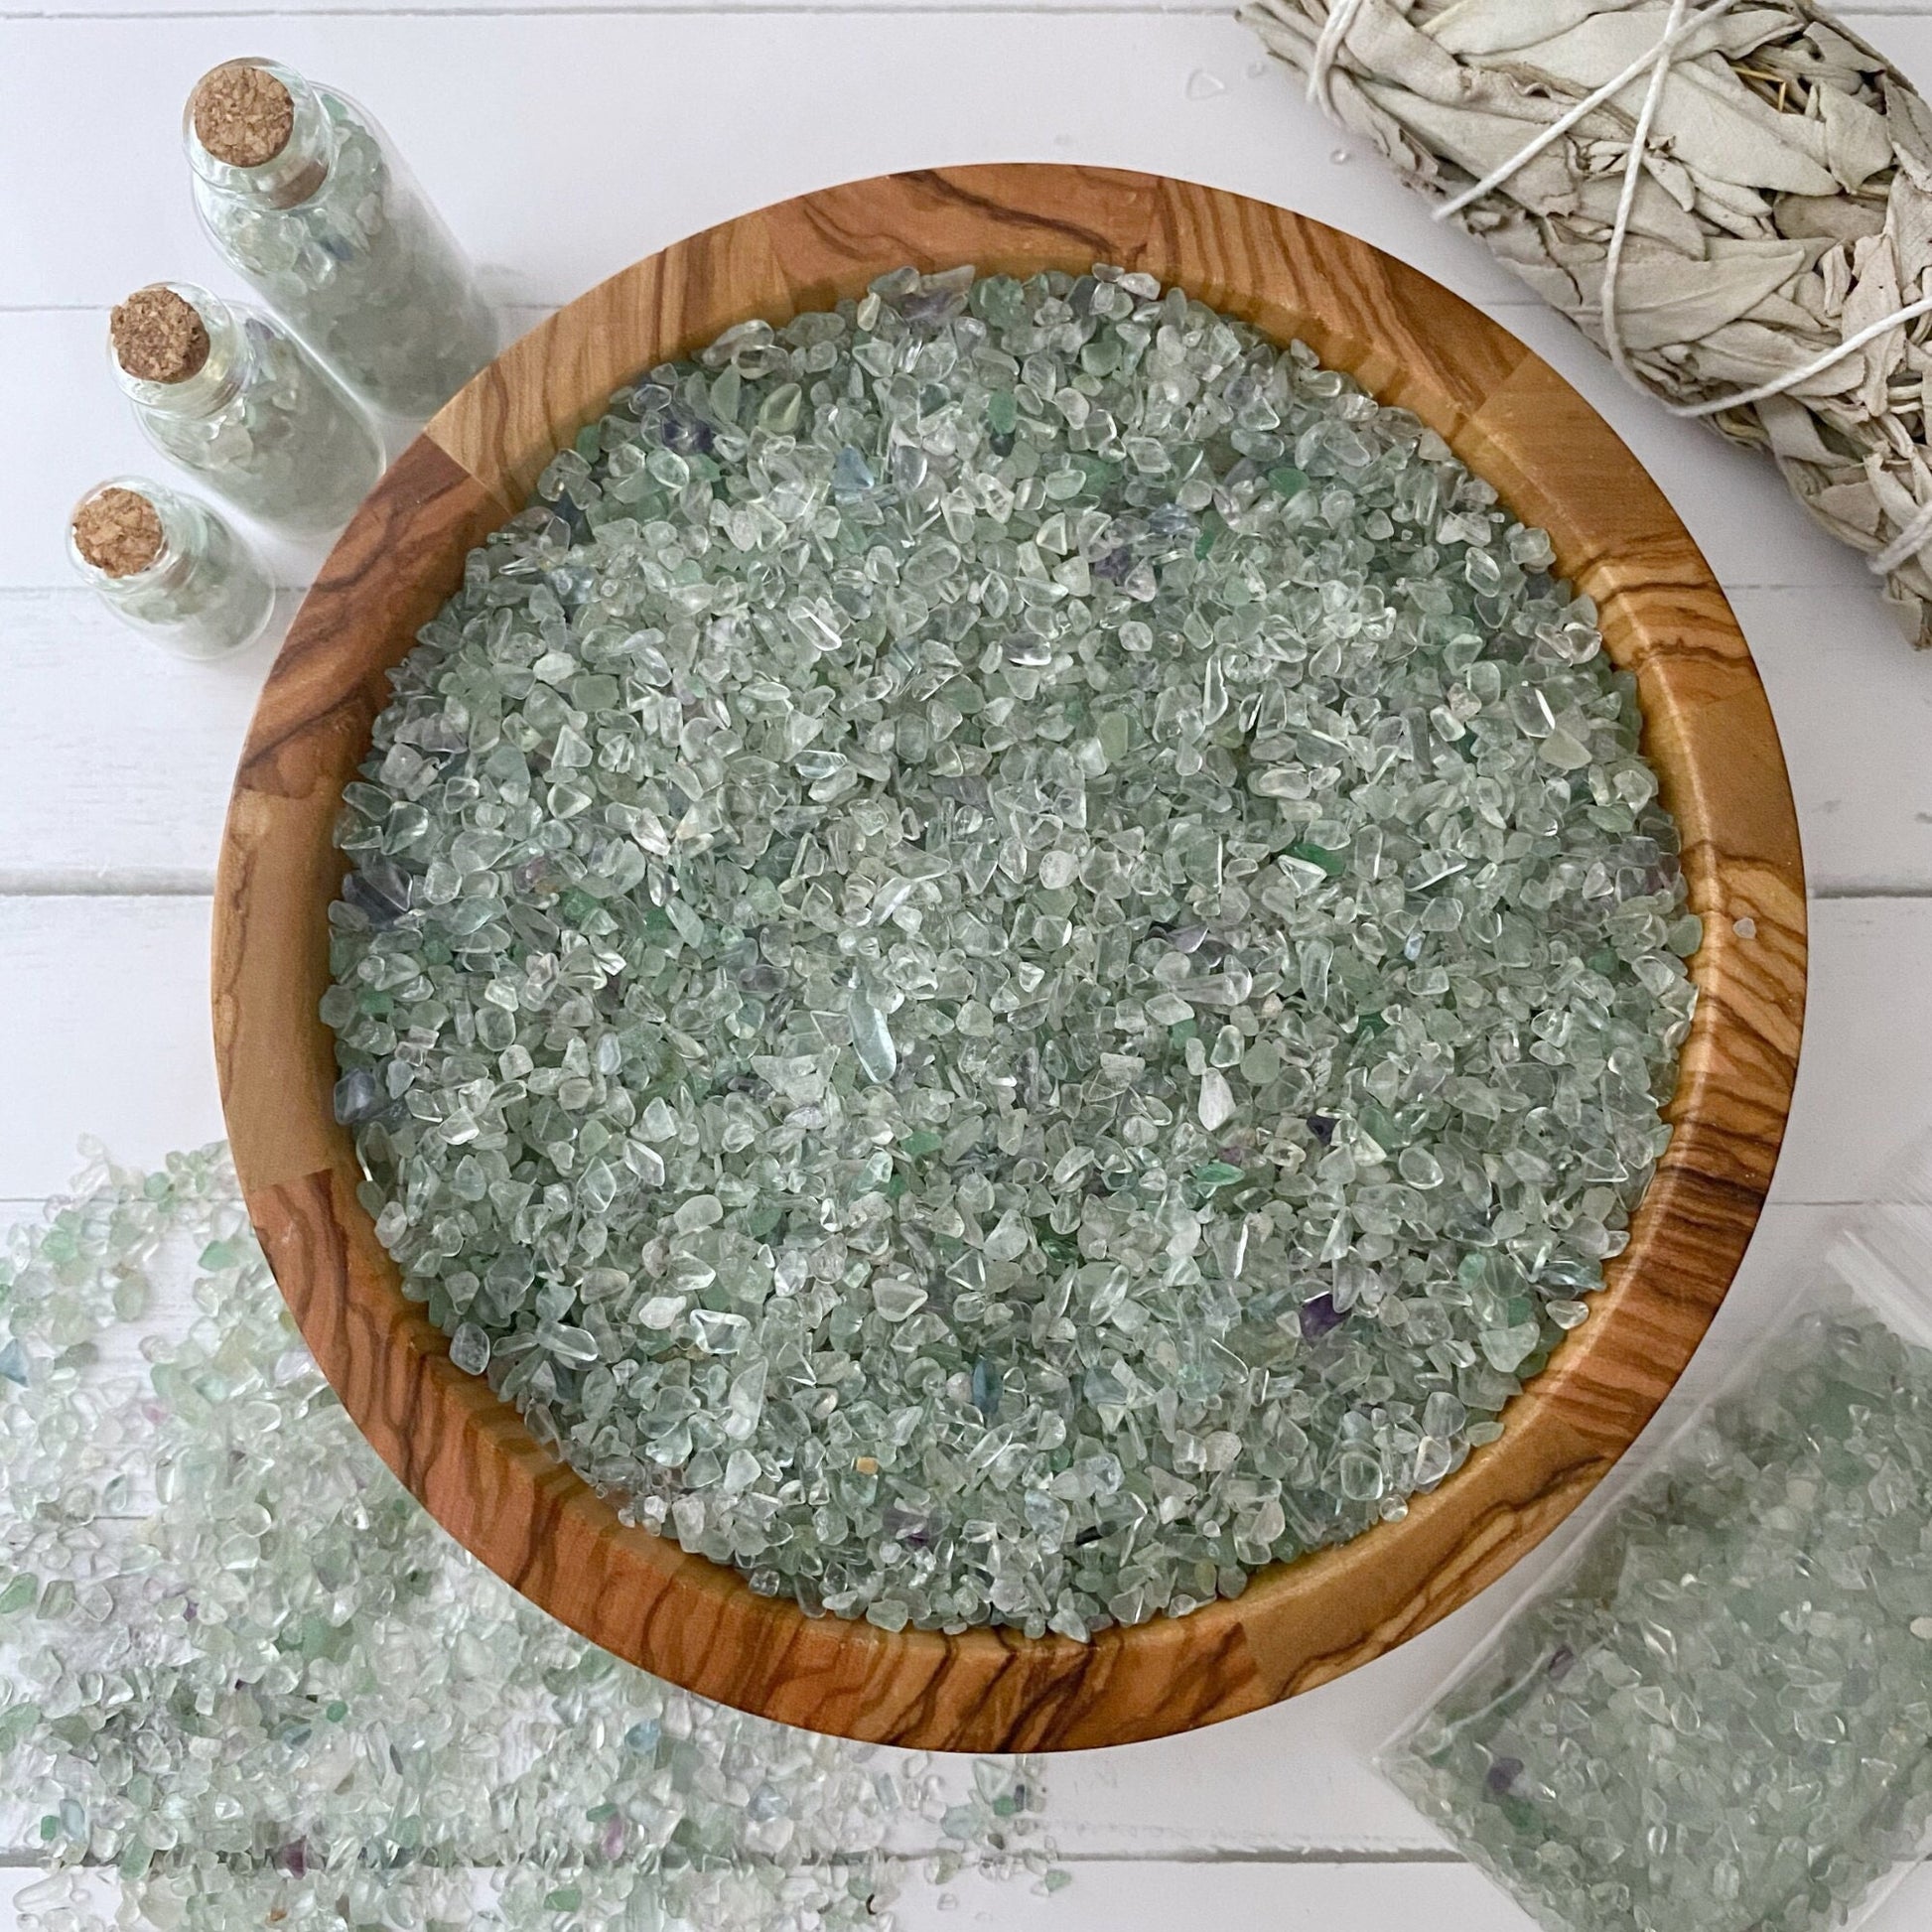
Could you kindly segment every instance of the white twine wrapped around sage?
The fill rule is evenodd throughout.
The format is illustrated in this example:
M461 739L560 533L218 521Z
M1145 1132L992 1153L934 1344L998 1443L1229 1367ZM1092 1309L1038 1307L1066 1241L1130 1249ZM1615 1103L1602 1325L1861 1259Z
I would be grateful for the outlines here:
M1932 108L1888 61L1803 0L1247 0L1241 15L1340 123L1370 139L1405 178L1607 350L1619 368L1682 415L1708 418L1730 439L1770 451L1799 498L1833 534L1865 553L1908 636L1932 646Z

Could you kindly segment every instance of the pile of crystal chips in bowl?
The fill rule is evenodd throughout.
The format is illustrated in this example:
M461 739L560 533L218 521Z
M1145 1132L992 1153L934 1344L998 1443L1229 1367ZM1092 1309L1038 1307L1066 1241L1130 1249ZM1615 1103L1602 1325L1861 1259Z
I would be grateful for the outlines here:
M642 1523L816 1611L953 1631L988 1622L1078 1637L1238 1592L1262 1566L1357 1535L1454 1471L1587 1308L1661 1152L1698 940L1630 680L1605 662L1593 609L1553 576L1553 552L1429 431L1316 361L1137 273L892 275L835 311L738 327L692 360L647 370L547 469L532 505L486 541L395 679L340 832L353 868L332 912L338 1117L354 1128L376 1229L464 1366L519 1405L531 1428Z

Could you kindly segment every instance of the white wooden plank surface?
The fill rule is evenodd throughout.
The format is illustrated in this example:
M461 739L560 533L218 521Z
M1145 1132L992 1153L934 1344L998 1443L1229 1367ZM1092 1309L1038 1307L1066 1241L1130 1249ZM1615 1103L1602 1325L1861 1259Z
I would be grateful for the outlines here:
M0 767L0 893L93 890L210 890L228 779L275 643L269 637L239 657L215 665L191 664L155 650L115 621L84 589L0 591L0 639L7 705L13 716L32 721ZM132 683L142 691L140 706L116 702ZM284 620L296 598L286 594L277 617Z
M826 8L753 0L575 0L551 9L483 0L60 0L34 7L0 1L0 413L10 457L0 469L0 692L13 728L0 778L0 1197L37 1198L66 1182L81 1132L140 1162L219 1132L206 1023L207 885L234 749L270 652L200 671L147 654L69 587L60 520L79 488L118 468L153 468L103 368L104 307L139 282L167 274L232 290L194 229L176 140L181 97L207 65L260 47L361 95L389 123L520 327L616 267L693 228L805 188L895 167L1029 156L1158 169L1274 200L1344 226L1417 263L1500 316L1583 387L1669 490L1728 589L1762 667L1786 744L1816 892L1811 1020L1798 1103L1773 1205L1722 1318L1665 1419L1719 1375L1812 1265L1842 1209L1867 1195L1893 1149L1932 1118L1932 787L1923 751L1932 717L1932 663L1900 648L1875 611L1862 566L1808 525L1771 472L1622 388L1586 345L1321 123L1217 7L893 0ZM1058 1761L1051 1812L1076 1882L1056 1898L963 1882L951 1911L916 1888L900 1913L908 1932L965 1924L1135 1932L1173 1924L1417 1932L1524 1932L1528 1920L1442 1845L1369 1771L1369 1753L1549 1560L1546 1552L1448 1623L1376 1666L1284 1707L1189 1738ZM1932 0L1892 0L1846 17L1932 82ZM1932 1925L1932 1877L1919 1872L1870 1932ZM303 583L316 552L271 545L279 581ZM0 1929L28 1874L0 1869ZM113 142L75 143L74 126L113 127Z
M9 1069L8 1093L0 1112L0 1194L43 1198L63 1187L73 1172L75 1143L84 1134L105 1140L123 1161L148 1166L172 1149L203 1144L221 1135L207 1014L207 900L203 897L0 897L0 1063Z

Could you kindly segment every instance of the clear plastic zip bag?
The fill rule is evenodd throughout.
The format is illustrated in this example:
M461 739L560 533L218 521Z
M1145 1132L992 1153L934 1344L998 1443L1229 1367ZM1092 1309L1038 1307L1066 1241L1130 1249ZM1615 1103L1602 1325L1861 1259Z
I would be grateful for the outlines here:
M1884 1190L1895 1204L1857 1209L1777 1324L1682 1423L1614 1479L1607 1506L1542 1586L1504 1620L1377 1758L1381 1771L1550 1932L1814 1932L1862 1925L1924 1853L1932 1824L1932 1143L1925 1144Z

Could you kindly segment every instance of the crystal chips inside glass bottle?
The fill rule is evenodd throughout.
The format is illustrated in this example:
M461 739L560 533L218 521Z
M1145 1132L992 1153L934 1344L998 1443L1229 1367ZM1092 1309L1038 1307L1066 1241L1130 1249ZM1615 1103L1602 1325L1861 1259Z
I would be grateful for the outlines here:
M375 121L358 104L270 61L236 60L214 69L199 82L188 105L185 134L199 213L216 248L367 404L388 414L417 419L430 415L489 359L496 347L495 320L478 292L470 264Z
M272 612L273 588L257 557L212 508L143 479L123 477L96 486L76 505L69 525L69 556L81 578L122 621L183 657L211 660L240 650L259 637Z
M345 523L380 475L383 454L371 424L351 398L280 324L256 310L231 306L190 284L158 284L138 291L114 310L110 335L114 369L150 443L239 509L296 533L321 533Z

